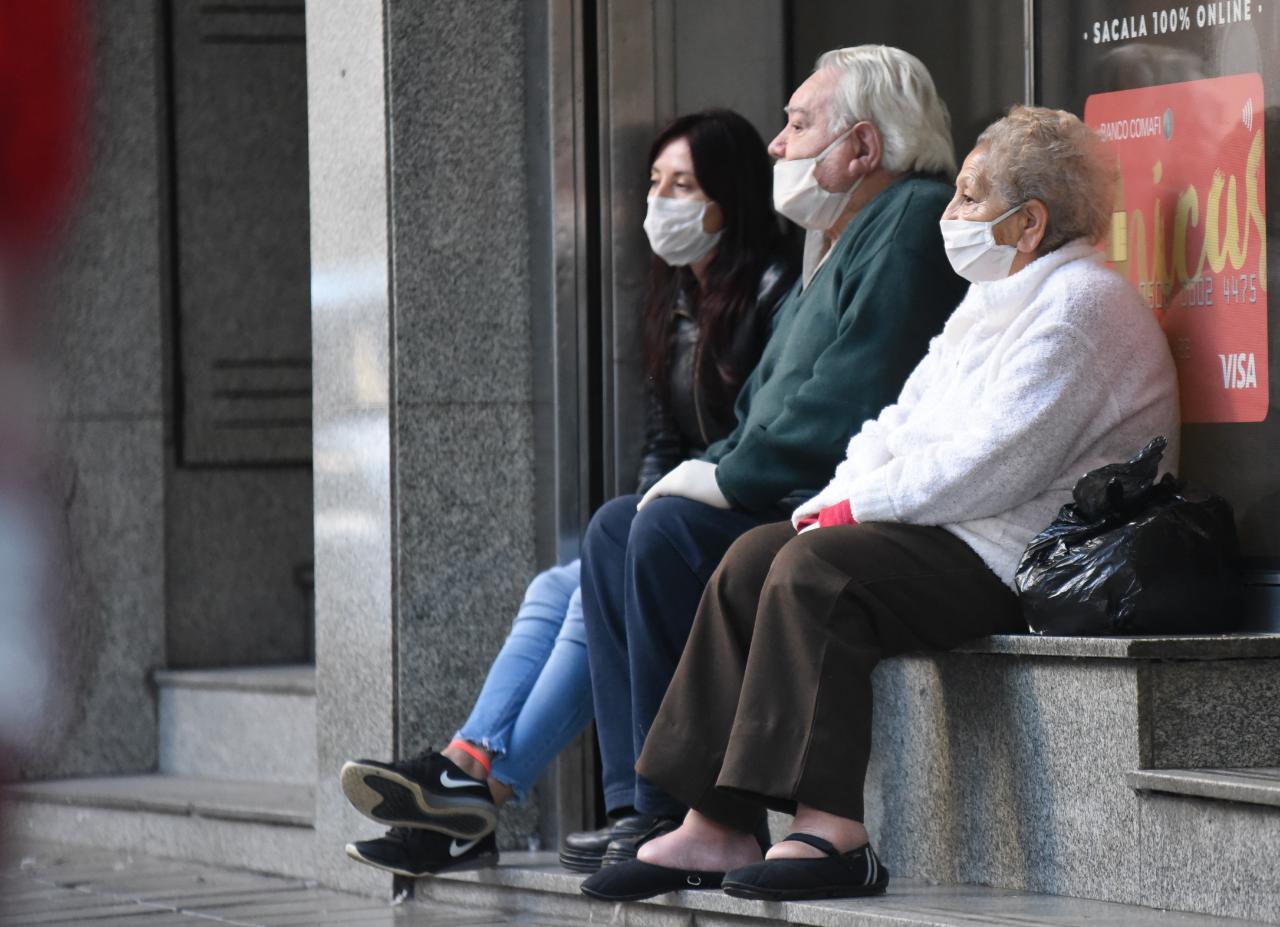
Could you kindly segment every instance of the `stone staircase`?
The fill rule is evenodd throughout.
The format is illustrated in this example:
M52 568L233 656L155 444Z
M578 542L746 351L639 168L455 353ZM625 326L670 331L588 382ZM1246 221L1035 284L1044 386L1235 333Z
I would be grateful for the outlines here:
M607 920L616 924L745 925L765 921L820 925L1179 925L1280 923L1280 633L1186 638L990 638L952 654L909 656L888 661L876 671L875 757L867 778L868 827L894 878L889 896L861 901L759 905L714 893L680 893L640 904L608 906L579 894L579 877L557 870L550 858L508 853L503 868L416 881L417 901L513 912L549 923ZM133 851L312 879L341 848L336 839L321 847L312 823L316 774L314 674L310 666L159 673L160 765L153 775L24 784L10 788L10 818L21 836Z
M1143 849L1142 881L1152 897L1169 906L1185 910L1216 911L1280 922L1280 769L1274 768L1139 770L1126 775L1126 783L1136 791Z
M141 852L155 855L301 877L314 877L315 832L313 827L316 768L315 723L315 672L313 666L277 666L158 672L158 771L149 774L24 783L8 787L10 823L18 837Z
M891 660L878 670L874 760L868 774L867 821L884 861L896 872L942 883L961 883L1280 922L1280 811L1274 767L1280 766L1280 634L1244 634L1179 638L1049 638L1014 636L989 639L958 653Z
M868 828L894 879L887 897L855 902L760 905L713 893L684 892L640 905L605 906L579 895L577 878L535 858L519 858L503 869L417 881L418 898L629 924L743 924L767 920L814 925L1151 924L1280 923L1280 634L1250 634L1178 638L1044 638L1017 635L987 639L957 653L896 658L876 669L875 756L867 778ZM786 828L785 818L774 816L775 838Z

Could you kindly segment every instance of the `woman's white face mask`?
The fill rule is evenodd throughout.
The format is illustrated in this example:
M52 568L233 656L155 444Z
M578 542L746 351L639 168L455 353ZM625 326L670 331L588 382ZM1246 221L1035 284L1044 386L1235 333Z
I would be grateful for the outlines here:
M671 266L684 266L695 262L706 256L720 241L722 230L711 233L703 230L703 219L710 202L705 200L650 196L644 226L651 248L658 257Z
M992 282L1007 277L1018 252L1015 246L997 244L994 235L994 227L1023 207L1019 203L991 221L983 221L959 219L940 219L941 231L947 256L953 268L958 275L972 283Z
M835 137L816 157L779 160L774 163L773 196L775 211L806 229L824 231L832 226L863 179L859 177L849 190L841 192L827 191L817 184L816 169L819 163L853 130L852 126Z

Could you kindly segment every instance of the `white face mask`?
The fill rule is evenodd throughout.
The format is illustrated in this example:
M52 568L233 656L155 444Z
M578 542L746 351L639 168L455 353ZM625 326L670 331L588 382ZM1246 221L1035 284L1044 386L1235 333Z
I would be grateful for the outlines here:
M710 234L703 229L703 219L710 201L650 196L644 226L651 248L656 255L671 266L683 266L696 262L708 254L720 240L722 230Z
M849 190L841 192L828 191L819 186L816 176L817 165L852 131L852 127L841 133L815 157L779 160L774 163L773 196L775 211L806 229L824 231L834 224L863 178L858 178Z
M1015 246L997 244L994 235L994 227L1020 209L1022 204L1011 208L995 219L988 221L940 219L940 226L946 252L951 265L957 274L973 283L990 282L1007 277L1018 252Z

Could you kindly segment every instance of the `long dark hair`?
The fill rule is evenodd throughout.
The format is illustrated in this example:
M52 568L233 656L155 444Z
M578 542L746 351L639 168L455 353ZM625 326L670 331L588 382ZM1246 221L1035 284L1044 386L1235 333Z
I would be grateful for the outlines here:
M689 267L672 267L657 257L653 258L643 329L647 373L665 393L674 308L680 289L696 293L699 340L693 375L699 388L718 408L727 408L750 370L733 369L727 358L735 326L757 298L760 278L766 266L782 250L782 233L772 206L772 166L764 143L756 129L745 118L729 110L713 109L677 118L656 137L648 153L650 166L670 142L683 137L689 145L696 179L708 198L718 204L723 216L723 232L705 275L705 285L700 294Z

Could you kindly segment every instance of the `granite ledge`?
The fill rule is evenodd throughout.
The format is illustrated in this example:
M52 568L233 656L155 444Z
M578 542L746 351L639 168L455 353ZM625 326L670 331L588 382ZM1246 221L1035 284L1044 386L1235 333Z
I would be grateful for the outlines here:
M173 688L251 692L260 693L315 695L315 666L306 664L187 670L155 670L154 677L156 684L163 688Z
M1127 785L1135 790L1181 795L1242 803L1280 807L1280 767L1242 769L1182 769L1136 770L1125 775Z
M1029 634L1000 635L977 639L957 649L956 653L1046 657L1148 660L1200 660L1259 659L1280 657L1280 633L1263 632L1214 635L1170 636L1092 637L1047 636Z

